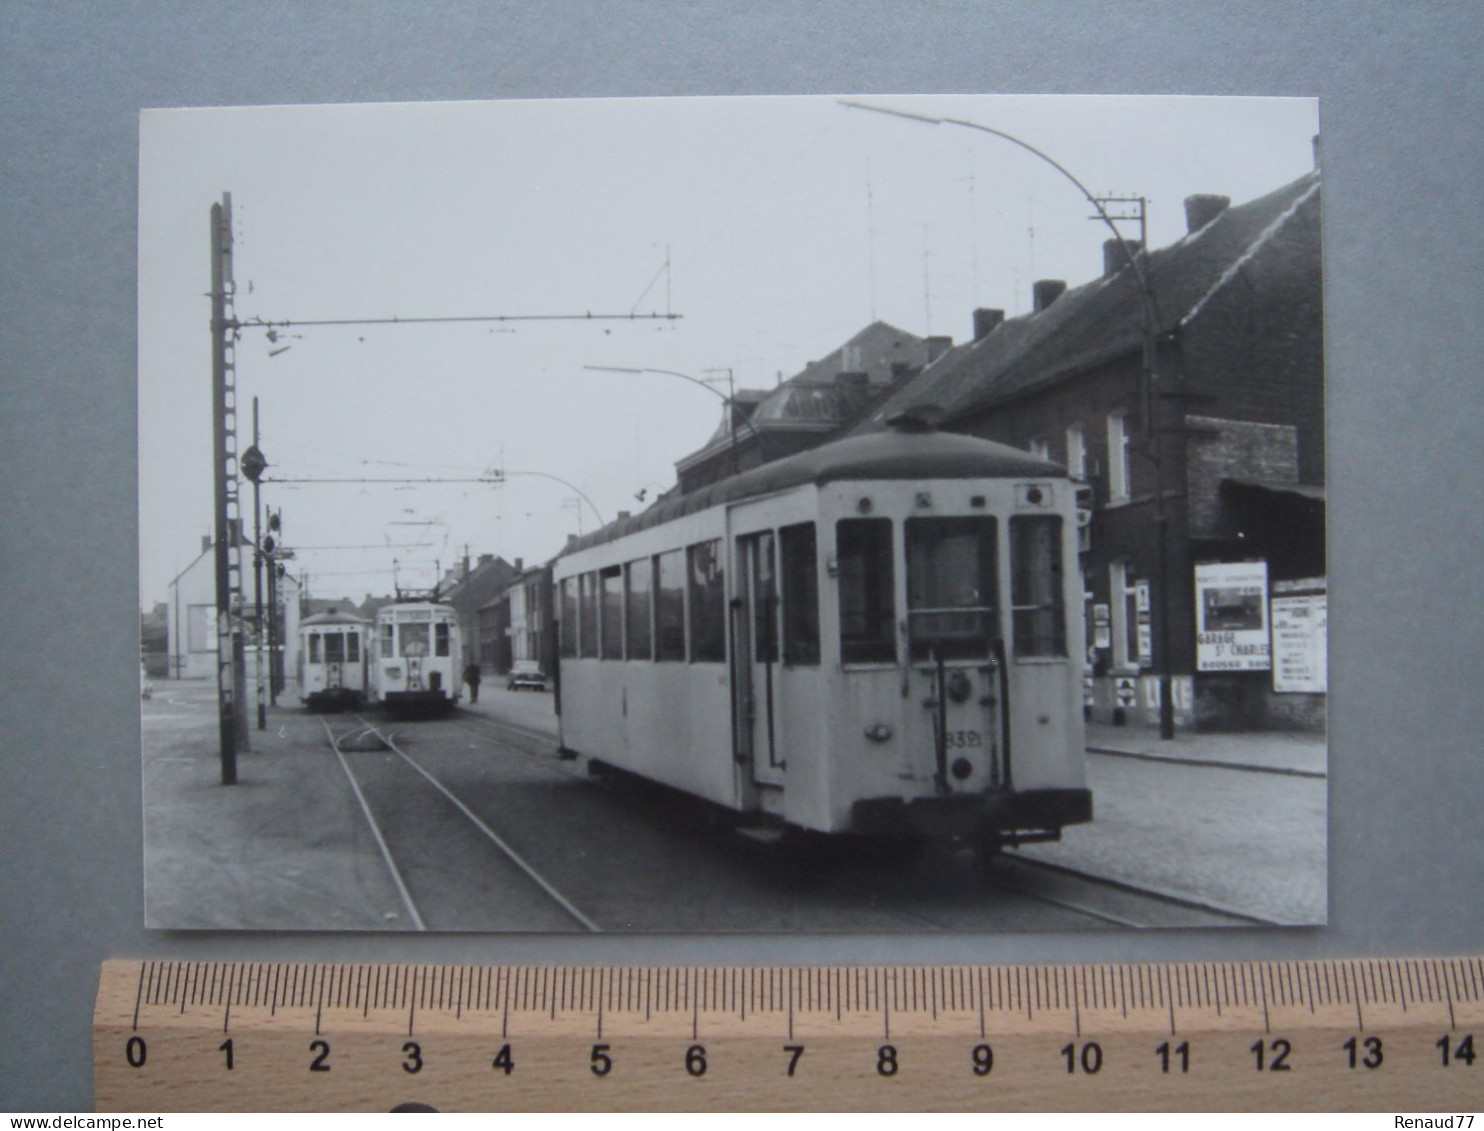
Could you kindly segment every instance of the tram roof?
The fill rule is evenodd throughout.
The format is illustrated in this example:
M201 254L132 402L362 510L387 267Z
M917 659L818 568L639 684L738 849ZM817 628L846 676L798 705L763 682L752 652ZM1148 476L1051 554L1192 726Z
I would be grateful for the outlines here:
M370 623L367 619L351 613L334 610L309 616L300 620L299 624L300 628L307 627L330 625L365 625Z
M996 478L1040 478L1065 475L1063 467L1007 445L962 434L897 427L889 430L845 438L778 460L658 504L637 515L618 520L580 538L560 556L566 556L699 511L808 484L821 485L844 480L904 480Z

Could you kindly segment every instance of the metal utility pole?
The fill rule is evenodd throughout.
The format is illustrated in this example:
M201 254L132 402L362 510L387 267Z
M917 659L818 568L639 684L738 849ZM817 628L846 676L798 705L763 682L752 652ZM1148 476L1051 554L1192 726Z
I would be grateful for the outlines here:
M266 730L266 715L263 658L264 637L263 632L263 553L261 520L260 481L268 464L259 447L259 398L253 397L253 438L251 446L243 454L240 462L242 472L253 485L254 531L253 546L254 594L255 679L258 730Z
M278 546L275 535L281 528L281 512L269 511L268 534L261 547L263 553L267 559L267 619L267 638L269 650L269 701L271 706L277 706L277 696L282 687L283 673L278 641L280 623L278 617L278 575L281 568L277 559Z
M237 782L237 749L249 750L246 715L242 705L242 692L245 682L245 658L240 626L241 601L240 514L237 476L235 358L236 322L232 306L234 285L232 270L233 243L230 193L224 193L222 201L211 208L211 299L214 511L220 755L222 785Z
M1138 221L1140 233L1137 255L1143 256L1142 265L1133 262L1131 248L1119 238L1141 292L1142 334L1141 394L1144 429L1145 454L1154 467L1155 583L1159 625L1157 675L1160 691L1159 721L1161 738L1167 740L1175 738L1171 643L1171 573L1168 560L1169 522L1166 495L1163 431L1159 416L1160 391L1157 370L1157 312L1148 274L1147 198L1142 196L1110 197L1096 198L1099 215L1092 217L1112 224L1118 221ZM1110 214L1107 206L1121 207L1129 210Z

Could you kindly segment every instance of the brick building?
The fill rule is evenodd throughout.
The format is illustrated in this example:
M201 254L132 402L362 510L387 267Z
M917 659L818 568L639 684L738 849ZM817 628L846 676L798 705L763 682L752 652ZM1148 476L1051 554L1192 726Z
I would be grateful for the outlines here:
M975 311L973 340L948 351L877 408L860 428L877 428L897 409L929 404L942 414L940 426L1019 446L1051 458L1088 485L1089 512L1081 559L1088 599L1089 713L1097 720L1153 722L1158 717L1164 628L1178 724L1215 727L1324 725L1324 454L1320 174L1316 171L1261 198L1235 207L1223 196L1186 199L1187 232L1177 243L1141 256L1155 304L1155 380L1144 381L1145 318L1140 291L1121 244L1107 241L1104 275L1072 290L1056 280L1036 283L1032 313L1007 321L1000 310ZM1157 537L1161 515L1167 535L1162 569Z
M453 606L458 613L463 645L462 665L477 661L484 665L487 626L480 612L489 601L505 590L519 569L494 554L481 554L471 566L467 557L446 576L440 586L440 598Z
M676 462L677 479L681 493L688 493L742 471L812 448L840 435L925 366L931 357L948 348L949 339L922 339L879 320L863 329L841 346L770 390L739 390L728 407L732 419L725 418L704 447Z

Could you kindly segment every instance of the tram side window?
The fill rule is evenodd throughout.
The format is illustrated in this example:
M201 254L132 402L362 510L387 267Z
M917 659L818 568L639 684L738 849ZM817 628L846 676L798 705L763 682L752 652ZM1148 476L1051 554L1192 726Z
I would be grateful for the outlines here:
M998 636L995 617L997 585L995 519L989 517L911 518L905 524L910 652L912 660L987 658L991 640Z
M1065 618L1063 606L1062 518L1052 515L1011 517L1010 524L1014 650L1017 656L1057 657L1066 655Z
M360 659L360 634L353 630L345 635L345 661L351 663L358 663Z
M626 564L624 568L625 590L625 612L627 643L627 655L630 660L652 660L652 641L653 637L651 620L653 565L648 558Z
M685 568L683 551L675 550L655 556L656 592L655 597L656 619L656 661L683 661L685 657Z
M575 579L570 578L560 581L560 655L564 658L575 658L577 654L578 612L578 602Z
M819 613L816 539L814 523L804 523L779 529L783 614L782 639L784 663L816 666L820 659Z
M892 525L890 519L849 519L838 522L836 532L842 663L892 662L896 661Z
M389 621L381 625L380 657L389 658L396 656L394 645L394 625Z
M450 653L450 630L448 622L441 622L434 625L435 635L435 655L447 657Z
M345 659L344 650L344 633L326 633L324 637L324 653L326 662L333 663L343 663Z
M624 655L623 630L623 579L621 566L613 566L599 572L601 615L601 658L622 660Z
M585 658L594 658L598 656L599 622L597 573L593 572L581 574L579 581L580 619L579 638L580 655Z
M718 662L725 660L725 598L721 540L713 540L689 547L687 551L689 587L690 629L691 658L693 662Z
M308 638L309 642L309 655L308 659L310 663L317 663L321 662L321 634L317 633L311 633Z

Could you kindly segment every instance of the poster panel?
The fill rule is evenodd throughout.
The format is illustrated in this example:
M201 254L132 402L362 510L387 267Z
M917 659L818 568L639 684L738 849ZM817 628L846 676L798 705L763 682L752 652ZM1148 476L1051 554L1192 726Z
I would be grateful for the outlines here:
M1195 566L1197 634L1197 670L1203 672L1228 671L1265 671L1271 668L1267 606L1268 570L1266 561L1235 563L1206 563Z
M1271 603L1273 658L1273 690L1279 693L1327 693L1327 594L1315 594L1274 597Z

